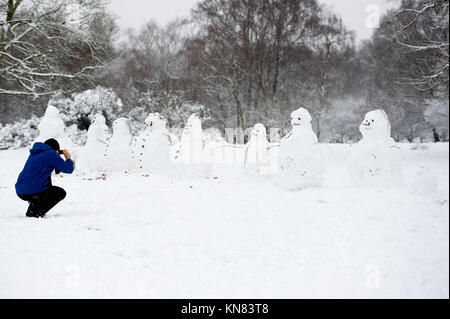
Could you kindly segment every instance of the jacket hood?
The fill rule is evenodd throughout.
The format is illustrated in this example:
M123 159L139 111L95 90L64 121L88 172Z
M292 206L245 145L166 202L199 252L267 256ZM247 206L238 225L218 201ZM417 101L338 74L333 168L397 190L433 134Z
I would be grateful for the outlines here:
M39 142L38 142L34 144L32 150L31 148L30 153L31 155L35 155L51 150L53 150L52 147L46 144Z

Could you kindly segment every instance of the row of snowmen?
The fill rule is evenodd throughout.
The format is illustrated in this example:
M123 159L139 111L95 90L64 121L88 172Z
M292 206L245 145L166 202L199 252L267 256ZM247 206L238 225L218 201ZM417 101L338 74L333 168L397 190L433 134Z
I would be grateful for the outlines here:
M100 114L96 115L88 131L86 144L76 155L77 171L84 173L108 171L113 172L122 172L163 173L176 166L183 166L184 170L197 170L205 172L215 163L219 162L231 154L232 160L242 165L245 169L262 174L273 162L272 149L276 149L276 167L274 179L276 184L291 190L322 186L325 167L323 150L312 128L312 117L306 109L300 108L291 114L292 131L278 143L269 143L266 128L261 124L254 125L246 145L228 144L218 131L210 130L207 135L202 129L201 121L197 115L192 115L188 120L179 138L174 138L167 129L166 120L157 113L149 115L145 122L145 128L139 135L134 137L128 119L120 118L113 122L113 133L111 138L104 117ZM347 163L352 183L362 185L392 185L401 180L401 167L394 141L391 137L391 125L384 110L375 110L367 114L360 127L362 138L360 142L352 146ZM38 128L40 132L39 141L49 138L56 138L64 148L73 149L73 144L64 131L64 123L59 117L59 112L54 106L49 106Z

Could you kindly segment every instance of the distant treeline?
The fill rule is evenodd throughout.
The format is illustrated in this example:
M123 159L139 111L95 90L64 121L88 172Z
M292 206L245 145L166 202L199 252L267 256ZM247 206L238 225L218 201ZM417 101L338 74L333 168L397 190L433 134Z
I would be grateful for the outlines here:
M288 129L291 110L306 107L314 117L314 128L322 141L343 142L359 139L358 125L367 111L379 108L386 109L392 123L394 139L412 141L416 138L448 140L448 85L449 2L444 0L403 0L399 7L383 16L371 39L356 46L354 32L346 28L340 17L321 6L314 0L203 0L192 9L191 16L160 26L151 21L138 30L119 30L114 17L107 9L107 2L102 0L39 1L39 5L25 5L19 0L10 1L0 0L0 123L12 122L32 114L42 115L49 100L57 90L67 95L100 86L113 89L123 102L123 115L138 110L144 113L159 112L167 117L171 125L181 125L192 110L182 106L188 104L205 106L200 108L205 126L248 128L261 121L265 126Z

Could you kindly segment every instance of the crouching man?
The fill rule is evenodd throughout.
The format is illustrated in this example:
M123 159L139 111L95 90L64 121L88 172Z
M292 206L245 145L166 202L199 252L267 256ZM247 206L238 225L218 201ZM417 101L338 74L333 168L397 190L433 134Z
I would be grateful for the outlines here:
M29 202L29 206L26 215L27 217L38 218L42 217L67 196L64 189L52 185L51 178L52 171L70 174L74 171L74 165L70 154L67 150L61 151L59 144L55 139L50 139L43 143L35 143L30 151L30 154L23 170L20 174L15 186L18 197L23 200ZM66 160L63 160L60 155L64 155Z

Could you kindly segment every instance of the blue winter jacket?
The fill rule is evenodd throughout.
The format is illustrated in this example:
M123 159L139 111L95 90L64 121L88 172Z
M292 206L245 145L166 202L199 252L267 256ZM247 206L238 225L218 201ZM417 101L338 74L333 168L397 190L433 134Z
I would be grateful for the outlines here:
M56 169L64 173L71 174L74 169L74 165L72 159L63 160L49 145L42 143L35 143L30 151L30 154L23 170L19 176L15 186L17 195L28 195L41 193L46 190L49 185L51 185L51 173Z

